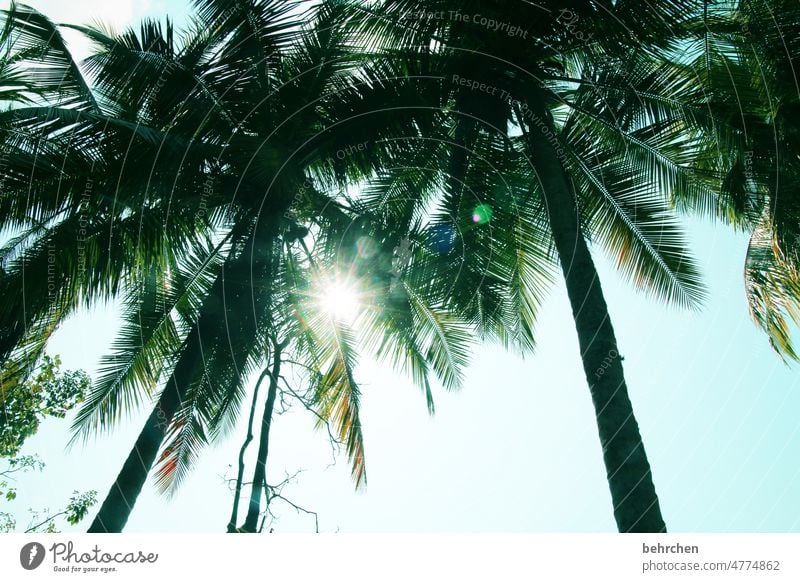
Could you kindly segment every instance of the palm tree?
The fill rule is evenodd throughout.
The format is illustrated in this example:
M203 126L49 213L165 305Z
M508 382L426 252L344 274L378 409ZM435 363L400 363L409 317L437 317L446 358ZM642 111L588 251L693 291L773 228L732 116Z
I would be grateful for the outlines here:
M353 9L367 42L377 43L381 51L415 51L429 66L427 73L440 87L452 116L448 135L429 135L450 145L446 160L427 154L449 172L441 215L449 221L475 209L478 224L484 221L485 207L497 214L508 203L507 175L485 160L493 147L501 153L516 152L524 158L516 174L528 178L526 189L530 205L540 209L537 223L549 233L553 254L563 272L597 420L615 516L620 532L659 532L665 530L649 464L627 390L619 348L587 241L602 244L615 256L624 275L661 298L691 307L697 305L703 294L697 271L687 252L671 204L702 205L714 192L692 160L701 147L704 119L688 115L678 97L688 88L668 58L674 34L662 24L667 22L678 30L696 13L697 2L661 2L656 5L634 2L583 2L564 10L558 3L446 2L415 2L408 0L388 0ZM488 22L521 24L527 34L498 34L498 26L486 26ZM464 257L480 250L463 241ZM474 181L482 170L496 179ZM500 234L492 248L501 247L505 238ZM467 202L465 198L478 198L479 206ZM477 192L463 193L477 183Z
M798 44L800 37L800 9L796 2L781 0L742 0L734 2L706 2L702 11L687 28L678 57L687 63L687 73L696 77L702 90L684 97L688 105L698 110L706 109L714 114L715 125L708 128L709 149L699 161L718 182L719 197L710 212L737 227L751 233L744 269L747 299L753 321L766 333L771 346L785 360L795 360L799 357L791 338L791 324L800 324L800 208L796 187L800 173L800 133L796 130L800 104L800 93L796 79Z
M37 187L25 185L35 170L40 172L41 187L46 188L56 183L60 159L59 153L52 146L39 148L40 158L35 160L29 155L36 136L25 129L27 113L43 103L55 103L77 111L96 108L90 91L56 27L45 17L33 9L12 2L10 8L4 12L5 18L0 37L0 98L3 102L0 124L2 139L0 191L0 222L4 239L0 252L0 273L4 293L8 293L0 312L3 323L0 338L0 359L15 351L14 370L7 375L6 380L23 381L43 356L45 343L53 331L52 321L73 307L56 294L55 272L48 275L48 249L59 243L69 244L73 239L60 239L55 233L45 234L48 218L57 215L53 207L64 204L64 199L56 196L45 202L38 197ZM30 279L23 287L18 275L22 267ZM29 296L16 294L31 291ZM21 259L23 252L28 262Z
M382 308L365 315L364 345L406 367L425 389L429 369L451 387L458 385L466 321L484 335L532 349L535 316L554 258L563 268L595 408L618 525L622 531L661 531L665 528L624 380L619 352L586 240L602 243L619 258L623 272L661 297L692 305L701 296L698 279L670 212L668 195L686 205L701 204L710 190L689 164L698 147L691 130L699 121L674 104L684 81L658 53L671 36L654 32L663 17L680 23L694 3L670 2L646 10L634 2L608 5L618 24L588 4L573 11L598 43L578 43L573 26L555 27L533 9L512 15L501 4L481 2L479 11L502 23L523 18L538 41L533 48L521 38L500 38L478 22L400 19L413 2L385 2L382 14L396 17L389 27L383 18L362 18L356 30L379 33L404 50L349 52L343 29L330 23L346 12L340 3L324 3L314 34L300 34L286 2L197 1L197 23L184 42L174 42L172 30L147 21L140 32L113 37L97 29L83 29L101 48L87 63L95 92L73 91L71 106L22 109L6 118L19 142L14 187L22 200L32 182L33 217L21 215L19 202L4 207L3 222L31 229L1 283L12 297L33 296L35 309L7 309L2 318L5 356L44 331L86 300L125 294L127 321L100 382L78 421L80 427L108 428L128 408L163 391L91 530L120 531L164 441L158 483L179 483L202 445L229 430L241 402L246 377L263 365L275 326L275 296L298 288L284 277L296 228L318 230L324 238L312 251L355 271L382 300ZM331 379L319 395L320 410L337 419L356 469L363 456L355 430L352 370L341 355L314 360L321 377ZM412 258L398 269L352 252L360 239L370 241L384 258L405 242ZM43 275L55 245L55 298L22 274L37 261ZM362 197L333 196L333 189L369 178L370 186ZM634 50L618 32L623 24L647 42L646 51ZM425 211L436 201L440 205L432 219ZM465 13L477 7L462 3L453 8ZM457 246L467 251L461 260L452 250ZM454 82L454 74L479 86ZM608 66L609 55L624 66Z
M76 420L77 436L110 428L126 410L158 394L158 401L89 531L121 531L152 466L159 460L158 484L167 489L181 481L203 444L226 433L234 423L249 375L263 363L276 328L276 297L300 292L290 275L290 247L313 229L319 233L314 253L338 247L357 214L316 187L327 179L364 176L381 160L380 139L416 132L420 125L409 116L375 113L374 102L412 104L421 97L413 89L364 72L357 78L349 76L350 60L343 47L336 3L324 3L316 12L316 27L303 32L290 17L293 7L283 2L246 3L197 2L197 20L184 42L175 43L172 27L146 21L138 35L131 31L114 37L99 29L81 28L100 48L85 63L94 87L77 104L19 108L9 115L5 142L13 145L16 158L3 222L29 230L28 239L12 241L1 285L13 297L27 292L26 307L11 305L3 314L4 356L17 356L35 325L50 331L76 307L103 297L123 296L125 323L96 384ZM426 311L423 325L412 327L408 318L372 316L374 322L386 321L380 347L425 388L430 404L429 369L453 385L467 356L457 342L466 343L467 335L419 293L415 308ZM363 457L352 352L344 330L325 341L292 336L296 346L312 355L316 398L322 417L332 419L348 448L357 482L363 478ZM308 325L309 318L293 303L296 325ZM348 145L367 142L372 146L338 156ZM375 242L390 259L393 248L384 240ZM19 212L23 198L32 206L29 215ZM36 263L55 267L31 271ZM260 493L254 489L254 507L260 503ZM375 343L378 332L371 331L367 339Z
M291 7L280 2L253 4L247 16L223 11L220 2L209 2L197 12L202 22L197 29L215 31L202 40L202 50L190 41L184 44L202 64L194 74L203 92L214 94L213 118L199 122L211 134L202 145L222 145L222 152L212 151L210 162L220 177L222 188L245 212L233 219L227 233L240 239L241 250L230 254L214 287L210 289L185 343L172 353L179 354L168 385L89 531L119 531L165 437L158 475L163 482L175 474L179 482L206 436L229 426L241 398L243 381L263 355L266 334L275 329L274 312L269 308L280 285L279 237L285 243L284 223L306 222L322 210L319 222L331 222L325 214L337 216L324 195L311 190L309 199L298 199L295 194L306 180L305 166L319 163L336 152L324 130L327 124L335 126L338 120L325 118L332 93L347 90L346 65L332 22L336 9L330 6L318 13L319 22L313 32L299 36L296 45L287 44L293 24L283 21ZM334 397L321 390L319 404L333 399L339 430L345 432L357 482L363 477L363 451L357 405L357 387L352 380L350 361L345 368L336 365L341 359L332 361L325 387ZM243 531L254 531L259 508L269 430L268 420L263 429L251 500ZM111 80L114 95L126 94L127 68L121 68L112 51L97 80ZM196 101L168 113L170 121L198 110ZM274 398L274 381L263 418L269 419ZM103 405L98 397L86 410L101 410ZM149 74L149 88L158 92L158 82ZM219 305L231 304L220 317ZM298 110L297 103L309 103L308 107ZM159 354L162 362L168 359L168 352ZM241 299L250 299L250 305L241 306Z

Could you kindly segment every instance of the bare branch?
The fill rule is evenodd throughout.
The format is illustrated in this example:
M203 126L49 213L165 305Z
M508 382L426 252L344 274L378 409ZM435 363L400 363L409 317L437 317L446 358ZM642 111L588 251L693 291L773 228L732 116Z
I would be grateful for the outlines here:
M279 493L272 494L272 499L279 499L283 501L293 507L296 511L305 513L314 516L315 520L315 533L319 533L319 518L318 513L304 508L296 504Z

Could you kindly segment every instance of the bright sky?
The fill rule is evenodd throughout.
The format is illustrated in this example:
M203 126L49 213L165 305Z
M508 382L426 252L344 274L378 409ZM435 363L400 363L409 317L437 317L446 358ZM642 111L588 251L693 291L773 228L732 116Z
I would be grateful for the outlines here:
M283 493L298 504L318 512L322 531L371 532L492 531L615 531L589 393L579 360L577 340L563 284L556 285L545 305L538 328L539 351L526 362L491 345L479 348L460 394L437 393L437 415L428 418L423 397L410 381L367 361L358 372L364 387L363 416L369 482L365 491L354 494L345 458L332 468L330 448L323 433L313 430L313 418L299 410L277 418L272 438L267 480L274 483L302 468L304 472ZM663 306L630 289L603 255L596 255L625 366L629 388L651 462L666 521L671 531L800 531L800 390L797 366L787 367L774 355L747 315L742 272L746 238L726 227L689 221L689 236L711 292L705 308L699 315ZM39 454L48 465L44 473L22 479L16 508L62 507L73 490L97 489L102 499L144 422L140 414L111 436L67 451L68 421L47 421L23 452ZM192 476L173 499L163 499L148 485L130 519L127 531L224 531L233 498L221 479L235 459L244 431L243 425L231 439L205 453ZM28 0L56 21L83 22L100 19L120 27L145 15L185 14L186 1ZM116 323L113 305L74 318L55 336L50 352L61 354L66 367L92 370L113 338ZM280 507L276 531L313 531L313 518Z

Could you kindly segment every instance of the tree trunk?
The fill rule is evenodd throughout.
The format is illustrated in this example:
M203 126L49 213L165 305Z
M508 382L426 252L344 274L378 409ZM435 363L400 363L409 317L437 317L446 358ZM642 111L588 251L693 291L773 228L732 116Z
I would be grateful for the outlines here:
M259 445L247 515L244 524L238 531L245 533L255 533L257 529L258 518L260 513L260 503L266 480L266 463L268 454L271 423L275 403L280 372L283 345L276 342L274 348L274 354L267 399L262 419Z
M531 159L540 181L557 253L562 267L579 341L584 370L592 396L617 526L620 532L666 532L653 482L650 467L624 379L622 361L595 265L582 232L575 195L562 163L562 154L551 117L543 105L538 103L523 116L527 132Z
M118 476L112 485L98 513L87 531L91 533L118 533L122 531L129 517L137 498L141 491L174 415L186 394L187 382L179 382L176 378L185 378L184 372L189 372L199 361L194 357L185 357L180 360L172 377L165 388L156 406L146 422Z
M238 517L238 512L241 495L245 465L244 457L247 449L253 438L253 425L260 386L264 378L270 373L267 367L258 379L254 389L253 397L248 421L246 438L240 449L238 460L238 464L237 477L231 514L227 528L227 533L234 533L237 531L236 524Z
M103 532L114 533L122 531L152 467L171 422L182 401L186 398L188 389L203 366L203 351L209 349L223 338L229 339L228 331L236 328L238 336L251 338L255 337L258 324L252 315L268 307L270 303L269 285L265 289L264 294L253 298L256 310L245 309L236 302L237 295L227 297L227 303L232 306L224 316L220 312L220 306L226 305L226 275L228 279L228 293L234 293L238 285L251 280L253 273L262 272L263 280L271 280L271 256L267 255L266 268L261 271L261 257L245 252L226 266L221 276L217 278L204 303L199 316L184 346L172 375L155 409L149 417L123 467L105 499L88 532ZM277 221L265 221L263 226L265 233L261 239L266 241L264 248L271 249L275 239Z

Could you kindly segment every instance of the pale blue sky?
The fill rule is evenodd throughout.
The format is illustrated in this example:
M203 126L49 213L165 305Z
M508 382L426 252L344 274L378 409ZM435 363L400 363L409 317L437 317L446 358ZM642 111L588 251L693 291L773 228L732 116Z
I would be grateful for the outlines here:
M592 407L578 354L577 341L563 284L557 283L543 308L538 328L539 352L524 361L493 346L479 347L462 391L453 395L437 390L437 416L429 418L421 394L409 381L367 361L359 372L364 387L363 416L369 482L365 491L354 494L345 458L330 469L331 453L324 434L314 430L311 415L298 411L279 418L275 424L268 472L270 482L281 481L285 472L305 471L284 493L297 503L319 512L322 531L615 531ZM671 531L800 531L800 395L797 366L787 367L774 354L747 314L742 270L747 238L724 226L688 221L689 237L711 293L702 313L690 313L658 303L629 288L603 254L595 254L620 345L631 395L651 462L665 518ZM47 421L23 452L40 454L47 465L46 473L22 479L17 508L63 505L73 490L97 489L102 499L144 421L140 414L110 437L65 451L69 422ZM165 501L148 485L130 519L127 531L224 531L232 499L220 477L234 461L245 427L241 427L232 439L207 452L177 497ZM116 328L114 307L107 306L73 319L55 337L50 352L61 354L66 366L93 370ZM91 20L90 10L115 10L119 20L185 9L186 2L122 2L106 9L102 0L70 3L69 14L55 1L29 1L46 12L57 6L56 19ZM281 507L277 531L313 531L313 519Z

